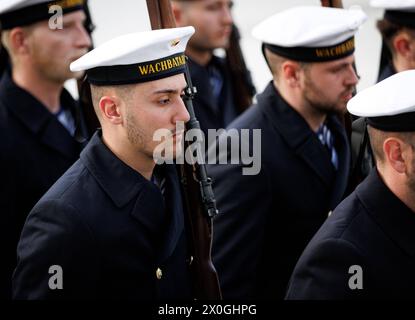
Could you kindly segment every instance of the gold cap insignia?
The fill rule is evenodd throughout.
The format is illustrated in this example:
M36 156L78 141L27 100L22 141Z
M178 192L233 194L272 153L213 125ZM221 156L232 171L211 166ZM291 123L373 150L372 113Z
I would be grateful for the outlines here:
M180 39L175 39L170 42L171 47L174 47L180 43Z

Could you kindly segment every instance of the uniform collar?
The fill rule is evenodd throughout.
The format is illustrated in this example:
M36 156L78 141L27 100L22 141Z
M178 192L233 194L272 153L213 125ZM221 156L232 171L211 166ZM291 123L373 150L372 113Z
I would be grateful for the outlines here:
M258 95L258 105L263 107L262 111L266 114L267 119L271 122L274 127L280 134L289 147L307 163L311 168L322 180L327 186L332 187L333 170L326 170L332 167L329 155L320 142L316 134L311 129L303 117L283 99L275 88L271 81L262 94ZM347 146L347 138L343 128L336 116L328 116L327 123L330 129L337 139L341 139L343 141L338 145ZM349 168L349 153L347 147L346 150L335 150L339 153L339 170L347 176ZM347 177L341 180L347 181Z
M80 155L81 160L96 180L101 187L112 200L119 209L124 206L137 196L138 193L146 186L156 190L157 187L150 181L145 178L139 173L120 160L102 141L102 131L98 129Z
M399 198L395 196L389 188L385 185L375 168L369 175L356 189L356 194L368 212L375 220L386 234L401 248L411 255L415 255L415 212L411 211Z
M160 190L153 182L148 180L117 157L102 141L102 130L97 131L81 154L80 159L97 182L107 195L119 209L132 202L133 204L130 214L144 225L150 230L159 230L156 232L166 231L161 235L161 250L159 256L161 262L165 261L171 256L175 249L184 228L184 221L180 187L175 166L171 165L163 165L160 171L162 176L166 178L166 188L164 201ZM160 229L164 222L167 222L167 229Z
M386 79L387 78L395 74L396 72L396 71L392 63L390 63L386 65L379 76L377 82L379 82Z
M52 113L50 113L44 105L27 91L17 86L12 79L10 73L6 71L0 81L0 100L15 117L36 136L38 136L40 141L69 158L73 158L74 156L79 154L80 146ZM69 108L73 114L76 107L76 103L69 93L64 89L61 95L61 106L64 108Z

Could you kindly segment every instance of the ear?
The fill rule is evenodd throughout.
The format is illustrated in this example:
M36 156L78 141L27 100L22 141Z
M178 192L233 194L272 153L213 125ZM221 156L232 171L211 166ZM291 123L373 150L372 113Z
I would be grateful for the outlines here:
M285 80L288 84L289 86L294 87L298 87L300 83L300 71L301 69L299 63L298 63L294 61L286 60L288 61L283 62L281 66L282 75Z
M115 96L102 96L99 102L99 107L101 114L103 120L112 124L117 125L122 124L123 122L123 114L121 110L122 108L122 101L119 97Z
M405 32L400 32L393 40L393 45L395 49L396 52L404 57L408 57L407 56L412 54L411 51L411 39L409 35Z
M16 27L11 30L10 33L9 37L10 41L10 45L13 51L17 53L24 54L29 52L28 39L27 33L24 29L20 27Z
M182 26L183 25L183 21L182 20L183 14L181 9L180 4L176 3L175 1L171 1L172 12L175 19L176 23L178 26Z
M383 151L385 155L385 159L395 171L402 174L406 173L410 161L411 161L409 153L409 146L405 144L402 140L394 137L386 139L383 144Z

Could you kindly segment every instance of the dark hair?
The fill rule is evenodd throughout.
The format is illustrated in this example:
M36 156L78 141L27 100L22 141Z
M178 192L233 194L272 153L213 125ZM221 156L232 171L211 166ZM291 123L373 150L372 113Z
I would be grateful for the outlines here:
M404 29L404 27L400 25L393 23L386 19L380 19L382 20L378 20L376 25L378 30L381 34L384 41L388 47L393 53L394 49L392 43L393 37L400 31Z

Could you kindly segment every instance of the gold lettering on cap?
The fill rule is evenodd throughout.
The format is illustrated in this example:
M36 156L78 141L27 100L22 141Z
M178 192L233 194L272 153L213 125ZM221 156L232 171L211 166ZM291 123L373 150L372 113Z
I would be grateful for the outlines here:
M348 52L353 50L355 46L354 39L354 37L347 41L340 44L334 47L316 49L315 52L316 56L320 58L331 57L341 56Z
M66 9L81 5L83 5L85 0L60 0L52 3L48 4L48 8L49 8L54 5L59 6L63 9Z
M184 55L183 55L172 58L164 59L153 64L153 63L146 64L137 66L139 71L142 76L161 72L167 70L179 67L185 65L186 61Z
M148 65L142 66L140 64L139 68L139 72L140 70L141 75L147 75L148 73L149 66Z

